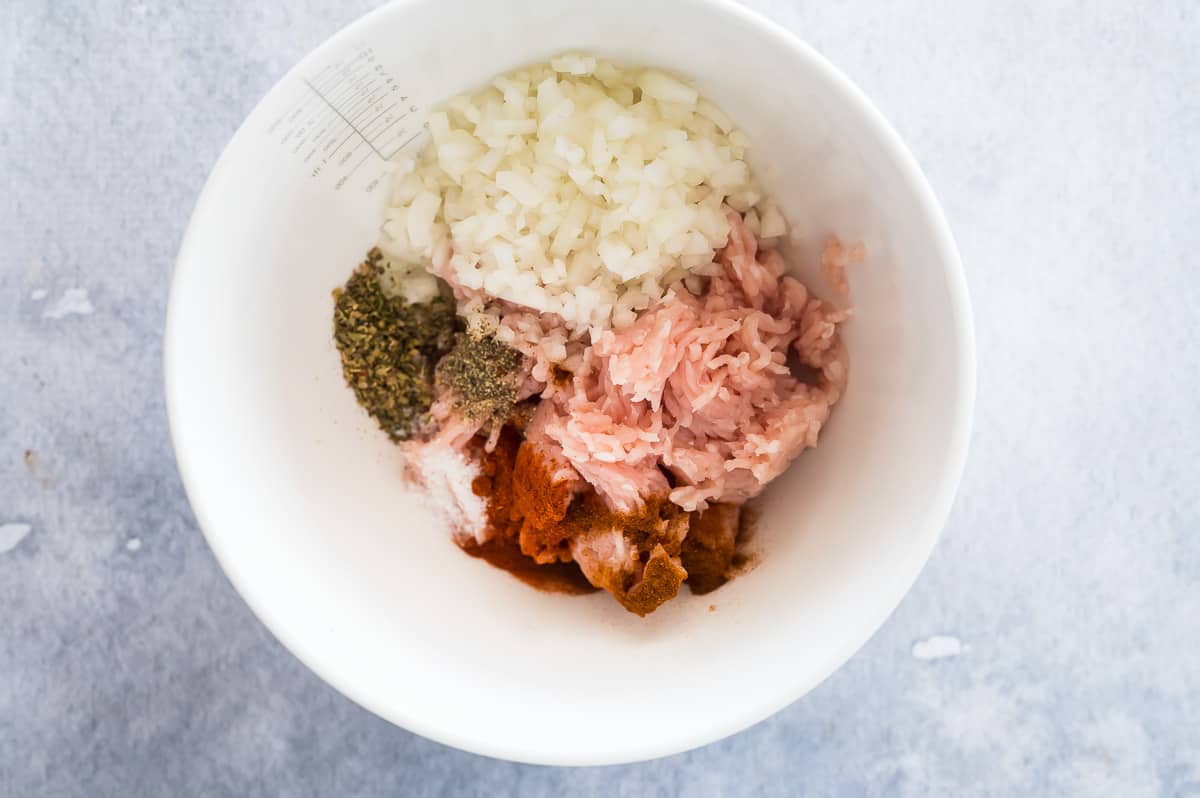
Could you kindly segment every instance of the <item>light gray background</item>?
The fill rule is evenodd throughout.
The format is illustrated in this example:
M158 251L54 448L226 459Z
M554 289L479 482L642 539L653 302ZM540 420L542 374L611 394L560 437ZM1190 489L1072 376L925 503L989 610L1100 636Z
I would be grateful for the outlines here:
M452 751L388 725L332 691L283 650L240 601L212 559L185 500L168 441L161 388L160 341L172 259L207 170L252 104L305 52L374 4L366 0L185 4L7 0L0 11L0 496L0 796L24 796L597 794L639 796L687 794L1200 796L1200 265L1200 23L1195 2L754 2L757 7L806 38L857 81L893 121L928 173L957 233L973 296L979 339L979 403L969 465L944 539L910 597L859 655L807 698L741 735L687 754L636 766L575 770L517 766Z

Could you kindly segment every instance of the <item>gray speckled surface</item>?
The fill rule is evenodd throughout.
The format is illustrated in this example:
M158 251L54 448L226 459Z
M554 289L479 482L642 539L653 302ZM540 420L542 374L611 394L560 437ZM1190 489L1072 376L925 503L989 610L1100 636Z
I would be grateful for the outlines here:
M252 104L299 56L373 4L365 0L198 4L8 0L0 15L0 326L0 796L314 795L685 794L1200 796L1200 269L1200 20L1193 2L958 2L752 3L815 44L877 100L923 163L956 229L977 309L980 367L978 415L970 463L944 540L910 597L861 653L810 696L743 734L688 754L636 766L575 770L515 766L452 751L393 727L340 697L291 657L250 614L217 568L188 507L173 463L161 395L160 338L172 259L208 167Z

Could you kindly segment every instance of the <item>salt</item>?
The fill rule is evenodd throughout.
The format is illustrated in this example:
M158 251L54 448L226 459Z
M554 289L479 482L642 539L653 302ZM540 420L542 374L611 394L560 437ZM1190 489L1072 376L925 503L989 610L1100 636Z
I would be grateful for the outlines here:
M444 443L436 441L419 447L409 447L407 451L406 472L409 479L423 488L424 499L428 507L448 522L456 539L461 542L471 538L480 543L485 542L487 529L486 502L484 498L475 494L472 488L473 479L481 475L481 468Z

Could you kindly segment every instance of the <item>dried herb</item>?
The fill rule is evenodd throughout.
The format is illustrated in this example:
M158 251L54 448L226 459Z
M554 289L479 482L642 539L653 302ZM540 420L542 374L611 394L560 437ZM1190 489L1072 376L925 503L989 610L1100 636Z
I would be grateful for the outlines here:
M400 298L385 296L380 287L379 278L383 271L382 256L378 249L372 249L343 288L334 291L334 337L342 359L344 377L360 403L394 441L407 439L421 428L434 398L433 381L434 366L453 343L456 314L452 303L447 297L439 297L428 303L410 304Z
M486 423L502 423L510 416L517 399L517 370L521 362L521 354L490 336L473 331L455 334L454 347L437 366L436 379L438 387L449 391L453 397L454 407L471 420Z

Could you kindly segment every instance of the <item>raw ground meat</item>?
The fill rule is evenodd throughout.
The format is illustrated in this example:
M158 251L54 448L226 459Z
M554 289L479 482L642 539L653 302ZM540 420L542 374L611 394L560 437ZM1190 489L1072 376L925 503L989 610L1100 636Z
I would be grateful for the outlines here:
M545 437L558 444L567 460L617 511L629 511L645 498L666 492L684 510L704 509L710 502L740 503L757 494L806 447L813 446L847 380L847 360L838 337L838 327L851 313L811 296L803 284L784 274L783 258L774 250L761 250L739 215L730 210L731 240L719 255L723 273L711 279L700 297L681 289L622 329L600 332L583 352L568 385L557 386L545 397L554 414L544 421ZM533 363L531 374L547 374L555 366L543 360L540 347L524 349ZM808 382L793 375L790 353L813 377Z

